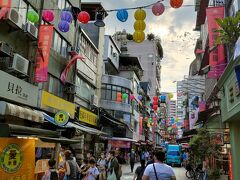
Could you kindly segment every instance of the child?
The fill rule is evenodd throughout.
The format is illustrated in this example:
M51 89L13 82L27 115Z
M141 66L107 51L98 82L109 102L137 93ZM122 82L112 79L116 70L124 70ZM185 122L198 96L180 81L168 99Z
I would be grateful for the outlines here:
M42 179L43 180L58 180L58 173L56 169L54 167L56 163L57 162L53 159L50 159L48 162L49 168L45 173Z
M97 167L96 166L96 162L94 158L90 158L89 163L90 167L87 172L87 180L96 180L99 174L99 171Z

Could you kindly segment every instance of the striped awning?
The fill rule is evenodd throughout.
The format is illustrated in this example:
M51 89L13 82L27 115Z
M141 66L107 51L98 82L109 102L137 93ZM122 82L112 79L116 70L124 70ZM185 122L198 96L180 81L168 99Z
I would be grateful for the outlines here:
M44 121L44 117L42 112L31 109L27 107L23 107L13 104L4 101L0 101L0 115L7 116L14 116L23 119L40 123L43 123Z

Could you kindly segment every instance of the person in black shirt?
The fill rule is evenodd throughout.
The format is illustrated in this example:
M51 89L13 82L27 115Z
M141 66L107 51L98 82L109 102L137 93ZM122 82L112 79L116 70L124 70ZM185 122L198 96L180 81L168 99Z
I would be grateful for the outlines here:
M133 180L141 180L144 173L145 167L146 167L145 164L145 160L142 159L140 162L141 164L141 166L138 166L135 172L135 174Z

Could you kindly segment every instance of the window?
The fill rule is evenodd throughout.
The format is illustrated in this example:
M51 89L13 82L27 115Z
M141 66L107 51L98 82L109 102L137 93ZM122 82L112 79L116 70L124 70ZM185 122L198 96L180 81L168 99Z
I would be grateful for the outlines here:
M76 91L77 95L78 95L84 99L90 101L91 101L91 96L95 94L95 89L86 82L83 80L79 78L81 77L77 77L76 80L76 88L77 86Z
M63 97L63 87L59 79L51 75L49 75L49 82L48 91L53 94L60 97Z
M67 53L68 45L69 47L68 43L58 32L54 31L52 43L52 45L51 45L53 49L64 57L68 58L67 57L68 55Z
M60 9L64 9L71 6L71 5L68 0L57 0L58 8Z
M101 98L105 100L109 100L116 101L117 99L117 93L119 92L123 94L124 93L128 94L128 97L130 96L130 90L119 86L116 86L108 84L103 84L102 87L101 96L102 94ZM130 104L130 99L128 98L123 102L124 103Z

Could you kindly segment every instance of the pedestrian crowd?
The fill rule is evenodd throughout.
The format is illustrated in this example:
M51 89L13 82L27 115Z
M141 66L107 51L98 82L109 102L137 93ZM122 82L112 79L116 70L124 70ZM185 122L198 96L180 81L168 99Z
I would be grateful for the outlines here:
M111 151L106 154L103 151L98 159L96 159L91 151L86 154L86 159L84 159L78 164L73 154L70 150L66 150L63 154L63 161L59 163L58 167L56 167L56 160L50 159L48 162L49 169L45 173L42 180L120 180L122 175L122 171L121 166L118 159L118 155L115 151ZM161 151L157 151L153 153L146 152L142 152L137 155L133 149L128 155L131 172L133 173L135 163L137 156L140 157L141 166L136 168L133 180L176 180L175 175L172 168L164 163L165 159L165 153Z

